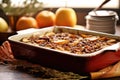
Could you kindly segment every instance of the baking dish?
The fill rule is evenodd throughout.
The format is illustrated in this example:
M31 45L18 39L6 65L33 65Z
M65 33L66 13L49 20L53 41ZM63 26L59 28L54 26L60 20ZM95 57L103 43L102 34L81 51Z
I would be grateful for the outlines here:
M44 66L61 70L66 71L71 71L77 73L81 73L88 72L86 68L86 65L87 63L91 58L99 55L106 51L114 51L118 50L120 45L119 40L120 42L120 37L118 36L117 36L110 34L98 32L85 30L76 29L68 27L62 26L57 27L59 26L52 26L54 27L49 27L40 29L36 29L35 31L24 33L23 31L21 35L20 33L9 37L8 39L11 45L12 50L15 57L16 58L20 59L24 59L35 63L39 63L40 65ZM71 33L80 34L78 33L87 34L103 36L116 39L117 41L118 39L118 43L114 44L111 46L109 46L98 51L88 54L74 54L62 51L56 50L38 46L36 46L24 43L20 41L23 37L27 37L32 35L34 33L44 34L48 32L53 32L51 31L56 32L67 32Z

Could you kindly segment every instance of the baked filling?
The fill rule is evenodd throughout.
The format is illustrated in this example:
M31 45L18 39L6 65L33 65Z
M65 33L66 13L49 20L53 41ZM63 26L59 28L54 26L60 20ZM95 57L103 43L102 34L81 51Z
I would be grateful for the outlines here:
M22 42L30 44L37 46L40 46L49 48L62 51L65 51L76 54L87 54L95 52L108 46L112 46L110 45L117 43L117 40L115 39L110 38L101 36L97 36L85 34L76 34L64 32L59 33L49 32L43 35L38 34L36 33L29 37L25 37L21 39L21 43Z

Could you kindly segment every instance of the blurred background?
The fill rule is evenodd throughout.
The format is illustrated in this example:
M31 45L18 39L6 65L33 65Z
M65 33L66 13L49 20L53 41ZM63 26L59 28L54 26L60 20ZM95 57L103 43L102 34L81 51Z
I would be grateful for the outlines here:
M16 11L16 13L14 8L14 15L19 14L26 13L23 11L29 12L33 12L35 13L40 10L47 9L52 11L55 12L57 8L62 7L69 7L74 8L77 14L77 18L78 18L77 24L81 25L85 25L85 17L88 13L89 12L100 5L104 0L0 0L1 6L5 7L3 8L7 7L7 9L11 7L17 7L17 8L18 9L18 7L22 7L23 7L23 8L25 9L23 9L19 11L19 10ZM111 10L117 12L120 18L120 0L111 0L106 4L104 5L102 9L109 10ZM33 4L34 6L33 8L33 5L31 9L30 5L28 9L28 6L25 8L24 7L26 7L24 6L27 4ZM6 9L5 13L9 14L11 13L7 13L7 10ZM120 21L118 21L118 24L120 24ZM7 4L2 4L5 3ZM8 8L7 6L8 4ZM11 12L13 12L12 10ZM31 3L32 2L34 3Z

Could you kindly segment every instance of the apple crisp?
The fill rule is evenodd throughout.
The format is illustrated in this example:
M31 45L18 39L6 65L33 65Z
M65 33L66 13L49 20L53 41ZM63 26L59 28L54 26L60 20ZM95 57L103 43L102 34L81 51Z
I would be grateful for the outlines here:
M85 34L76 34L64 32L59 33L49 32L43 35L35 34L33 34L33 35L29 37L25 37L21 39L22 42L35 45L37 46L46 47L52 49L63 51L65 51L76 54L85 54L92 53L104 48L113 44L117 43L117 40L115 39L113 39L101 36L97 36Z

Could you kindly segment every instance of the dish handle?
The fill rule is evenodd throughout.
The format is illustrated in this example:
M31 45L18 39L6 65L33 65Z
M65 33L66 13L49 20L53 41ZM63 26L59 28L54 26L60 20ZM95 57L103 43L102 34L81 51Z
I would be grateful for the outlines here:
M104 51L109 50L117 51L120 50L120 42L119 42L115 44L114 44L111 46L104 48Z

